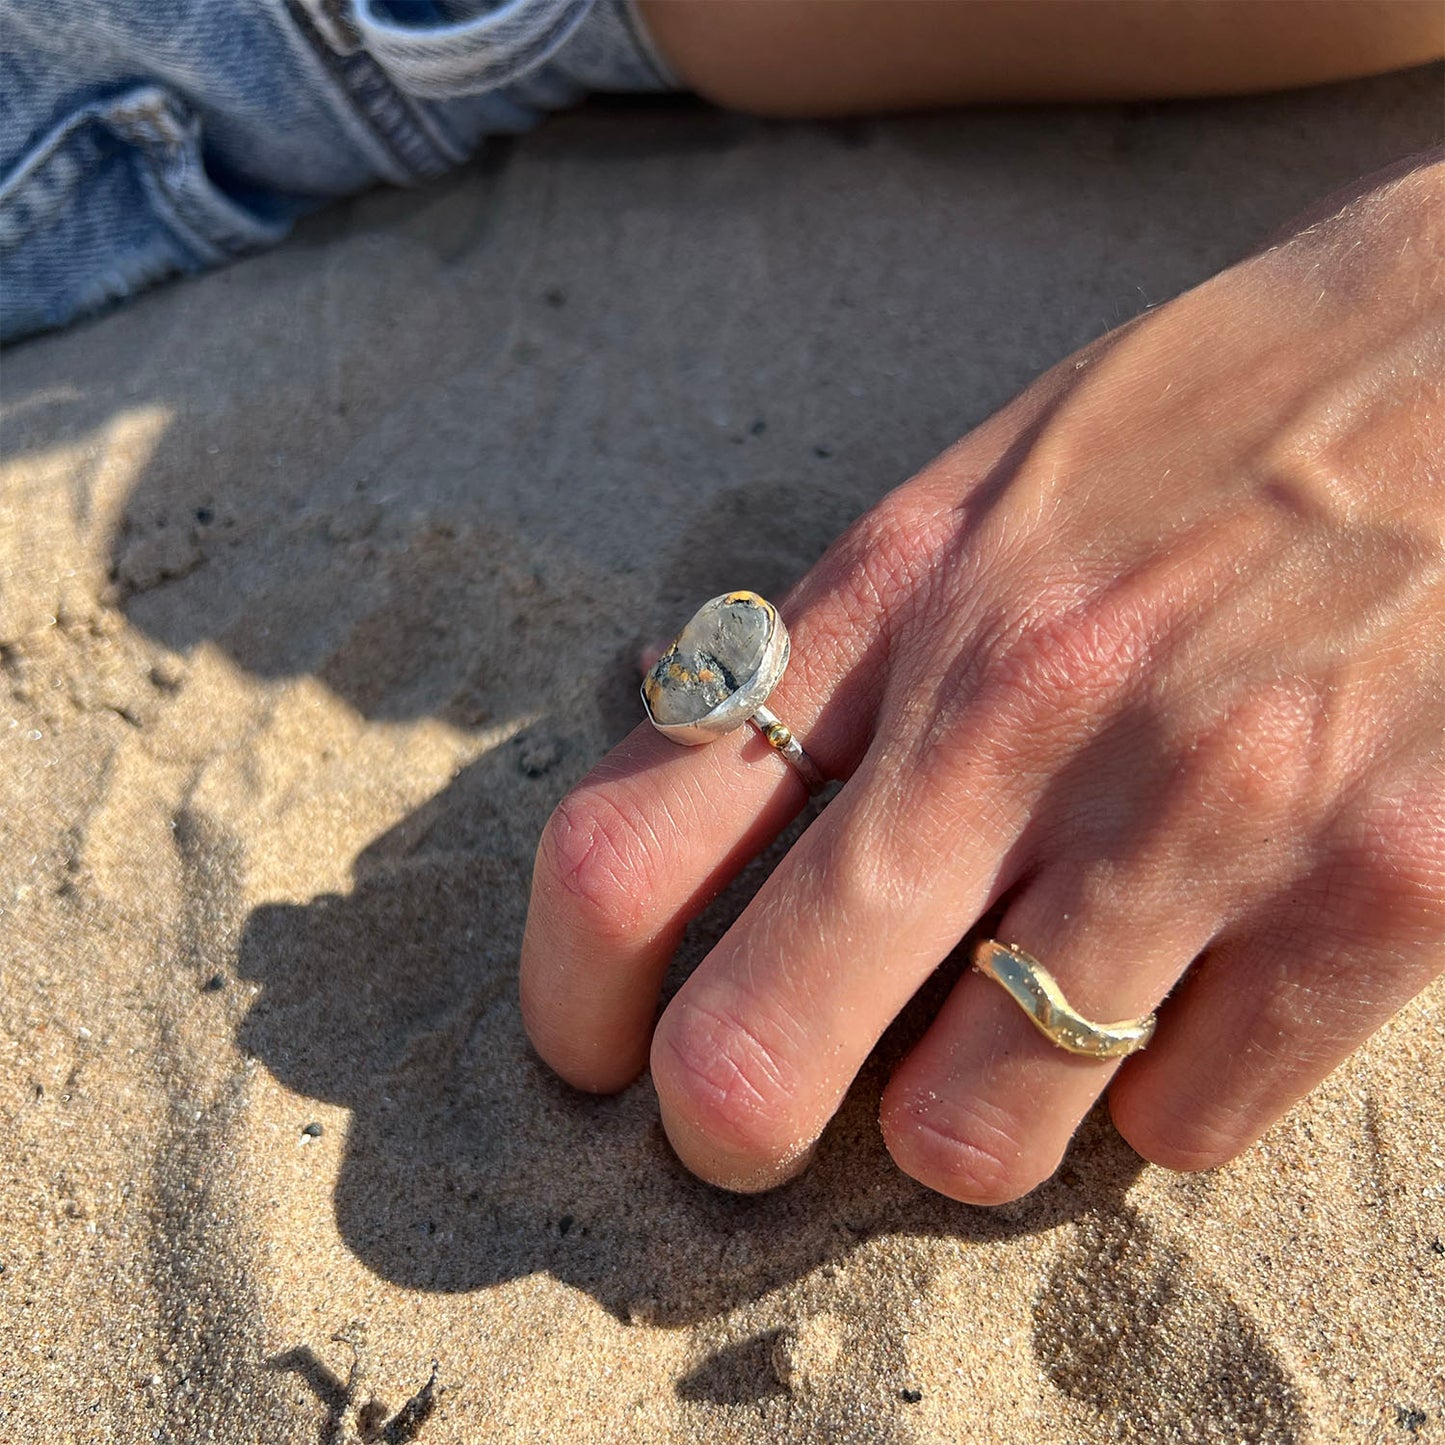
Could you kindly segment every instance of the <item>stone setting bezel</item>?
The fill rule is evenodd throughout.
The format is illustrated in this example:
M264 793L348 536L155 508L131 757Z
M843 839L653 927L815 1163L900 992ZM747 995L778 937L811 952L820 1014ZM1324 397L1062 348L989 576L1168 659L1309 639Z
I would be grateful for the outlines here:
M662 687L661 671L676 654L676 639L647 673L640 691L650 724L672 741L693 746L705 744L747 723L759 707L763 706L785 672L790 654L790 641L786 627L774 606L758 594L744 590L721 594L700 606L677 636L681 637L697 618L712 608L745 602L759 607L767 618L768 630L757 666L725 699L700 718L688 723L668 724L657 721L650 693Z

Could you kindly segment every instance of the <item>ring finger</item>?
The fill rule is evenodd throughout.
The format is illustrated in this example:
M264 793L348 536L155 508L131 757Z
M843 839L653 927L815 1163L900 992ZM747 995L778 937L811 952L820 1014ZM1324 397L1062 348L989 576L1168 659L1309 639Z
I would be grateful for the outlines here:
M1116 1072L1123 1058L1099 1059L1070 1053L1046 1036L1000 984L972 970L961 978L929 1030L895 1073L882 1100L880 1121L890 1153L905 1172L948 1196L974 1204L998 1204L1017 1198L1053 1175L1077 1126ZM1057 865L1031 882L999 922L997 938L1028 952L1053 975L1071 1006L1087 1020L1111 1022L1150 1015L1213 935L1217 914L1201 900L1173 897L1130 870L1092 868L1086 878L1066 865Z

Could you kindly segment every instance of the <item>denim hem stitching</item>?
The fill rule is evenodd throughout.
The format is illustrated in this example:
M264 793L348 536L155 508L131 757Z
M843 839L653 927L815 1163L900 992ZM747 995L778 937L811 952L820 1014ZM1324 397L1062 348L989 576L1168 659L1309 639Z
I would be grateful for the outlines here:
M317 57L351 101L356 112L407 178L415 180L435 178L466 159L468 154L430 126L421 110L394 85L381 66L363 51L340 55L327 41L298 0L282 0L290 17Z

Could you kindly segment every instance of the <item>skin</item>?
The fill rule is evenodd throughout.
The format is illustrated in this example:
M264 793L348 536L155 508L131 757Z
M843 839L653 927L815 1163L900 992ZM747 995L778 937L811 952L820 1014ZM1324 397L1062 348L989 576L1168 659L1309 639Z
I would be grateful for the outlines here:
M884 1093L879 1125L899 1167L943 1194L982 1205L1018 1198L1052 1174L1082 1116L1105 1089L1119 1131L1146 1158L1177 1170L1213 1167L1239 1153L1445 967L1445 214L1445 161L1410 163L1307 217L1296 233L1073 355L857 522L783 602L794 658L771 703L842 788L657 1020L659 985L686 924L805 804L801 783L749 728L702 749L680 749L643 724L558 806L539 845L521 969L522 1016L541 1057L577 1088L610 1093L650 1068L665 1128L681 1160L704 1179L738 1191L768 1188L798 1172L872 1046L923 982L977 925L1043 959L1082 1014L1109 1021L1160 1010L1155 1041L1123 1063L1083 1060L1050 1046L997 984L966 973ZM867 89L875 6L850 3L826 59L856 40L858 105L806 89L823 63L770 38L772 65L821 112L930 99L928 87ZM668 56L718 100L785 113L761 63L744 94L729 83L726 45L688 59L685 43ZM1014 46L1048 6L896 5L937 27L943 14L987 10ZM1198 43L1192 85L1221 90L1257 83L1255 63ZM1007 94L1127 93L1150 84L1154 36L1101 91L1025 84ZM787 26L810 6L700 3L668 13L750 15L740 25ZM1123 6L1088 5L1105 30L1120 16L1218 14L1216 5ZM965 74L977 58L960 60L951 99L979 98ZM1340 74L1319 43L1307 79ZM1351 6L1401 20L1420 6Z
M539 847L520 976L524 1021L543 1059L579 1089L619 1090L649 1064L667 1132L682 1161L705 1179L738 1190L766 1188L798 1171L874 1042L919 986L989 909L1003 908L993 933L1044 960L1081 1013L1114 1020L1161 1006L1156 1041L1120 1067L1053 1049L995 983L967 973L886 1091L879 1122L899 1167L952 1198L992 1204L1022 1195L1052 1174L1078 1122L1105 1087L1120 1132L1145 1157L1178 1170L1211 1167L1241 1151L1445 966L1445 197L1445 163L1417 168L1069 358L855 524L784 602L795 658L772 700L831 776L848 781L653 1025L660 980L687 920L803 806L804 788L750 730L684 750L642 725L557 807Z
M1237 94L1355 77L1436 60L1445 48L1445 14L1437 0L952 0L639 0L643 20L668 61L692 90L719 104L761 115L800 118L992 102L1087 100Z

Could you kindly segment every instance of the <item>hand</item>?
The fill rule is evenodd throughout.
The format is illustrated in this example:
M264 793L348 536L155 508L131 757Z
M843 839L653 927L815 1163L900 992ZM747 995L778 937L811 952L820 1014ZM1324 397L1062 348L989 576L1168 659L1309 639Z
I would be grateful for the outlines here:
M943 1194L979 1204L1011 1200L1050 1176L1083 1114L1107 1086L1115 1124L1141 1155L1175 1169L1209 1168L1243 1150L1445 965L1445 165L1421 166L1070 358L856 523L780 606L793 638L793 663L770 704L842 787L652 1027L661 978L686 922L802 807L802 785L748 728L701 749L678 748L642 725L560 804L540 845L522 961L523 1018L540 1055L578 1088L619 1090L650 1062L665 1127L682 1161L706 1179L737 1190L767 1188L798 1170L886 1025L988 910L1004 909L992 934L1037 956L1085 1016L1113 1020L1160 1010L1154 1043L1120 1065L1070 1056L1050 1044L995 982L966 973L884 1093L880 1125L897 1164Z

